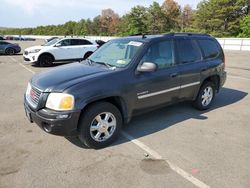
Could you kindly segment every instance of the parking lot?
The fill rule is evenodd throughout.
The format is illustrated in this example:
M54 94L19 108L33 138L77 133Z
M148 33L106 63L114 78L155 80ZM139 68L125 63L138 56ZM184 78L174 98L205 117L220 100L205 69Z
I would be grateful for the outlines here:
M75 137L60 137L47 134L34 124L30 124L26 118L23 107L23 96L28 82L32 75L52 68L40 68L24 62L22 55L0 56L0 94L1 98L0 115L0 188L27 187L169 187L177 188L190 187L215 187L219 188L230 187L250 187L250 95L250 52L230 51L225 51L228 76L225 86L216 97L213 106L210 110L201 112L196 110L187 102L157 110L134 118L124 129L119 139L112 145L104 149L96 150L84 148ZM34 42L18 42L23 48L42 43L42 41Z

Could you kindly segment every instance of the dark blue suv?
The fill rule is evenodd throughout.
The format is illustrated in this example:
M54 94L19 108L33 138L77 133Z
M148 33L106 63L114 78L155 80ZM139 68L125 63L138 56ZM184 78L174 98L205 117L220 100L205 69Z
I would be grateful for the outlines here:
M24 99L25 108L26 114L30 121L36 123L46 132L58 135L78 135L81 141L86 145L93 148L99 148L104 147L111 143L118 135L123 124L128 123L133 116L141 112L151 110L166 105L188 100L193 101L193 106L200 110L206 110L211 106L215 96L225 82L226 78L224 54L220 45L214 38L206 34L182 33L171 33L164 35L147 35L126 37L109 41L100 48L86 60L78 63L75 63L54 68L46 72L35 75L29 83Z

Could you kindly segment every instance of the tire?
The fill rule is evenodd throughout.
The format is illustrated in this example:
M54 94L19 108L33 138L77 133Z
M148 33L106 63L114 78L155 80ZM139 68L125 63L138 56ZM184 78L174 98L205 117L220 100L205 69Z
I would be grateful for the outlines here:
M51 55L47 54L44 54L40 56L37 63L38 66L43 67L52 66L53 64L54 59L53 58Z
M105 147L111 144L116 139L120 132L123 123L122 121L122 117L120 111L113 104L106 102L97 102L99 103L95 103L88 107L86 111L81 115L79 122L79 138L83 144L90 148L98 149L101 148ZM107 118L106 120L104 119ZM109 134L106 133L108 132Z
M89 52L85 53L85 54L83 58L83 60L86 60L89 56L93 54L93 52Z
M206 110L210 108L213 102L215 95L215 84L212 82L205 82L201 87L197 96L194 102L193 101L193 106L199 110Z
M6 54L9 55L14 55L16 53L15 49L11 48L7 48L5 51Z

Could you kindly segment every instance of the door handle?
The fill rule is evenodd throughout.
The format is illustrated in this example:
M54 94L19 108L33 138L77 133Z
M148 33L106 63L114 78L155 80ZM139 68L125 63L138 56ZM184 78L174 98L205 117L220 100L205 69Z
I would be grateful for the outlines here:
M178 73L174 73L170 74L171 77L174 78L178 76Z
M202 68L201 72L203 72L207 71L208 68Z

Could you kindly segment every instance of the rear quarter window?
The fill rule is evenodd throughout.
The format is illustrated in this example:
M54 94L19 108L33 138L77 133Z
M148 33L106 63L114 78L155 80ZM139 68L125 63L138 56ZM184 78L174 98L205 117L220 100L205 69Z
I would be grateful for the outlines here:
M215 41L207 39L199 39L201 40L197 40L200 47L203 52L204 56L204 59L212 59L218 57L218 56L220 53L220 49L218 45Z

